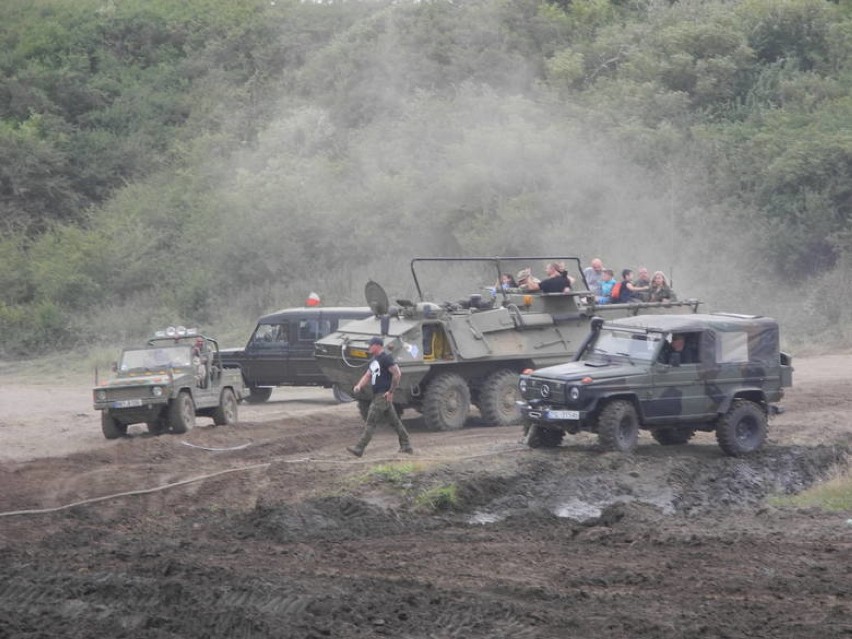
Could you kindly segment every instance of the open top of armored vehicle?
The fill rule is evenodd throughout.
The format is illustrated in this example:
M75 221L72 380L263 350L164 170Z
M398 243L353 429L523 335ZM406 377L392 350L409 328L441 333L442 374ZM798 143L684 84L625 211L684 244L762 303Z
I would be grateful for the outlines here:
M525 256L521 257L414 258L410 264L417 301L397 298L392 305L383 288L375 282L368 282L364 291L374 316L350 322L316 343L316 359L322 371L330 380L350 389L362 375L369 360L368 347L369 338L380 335L402 371L402 378L394 399L399 410L409 407L421 411L428 426L444 430L462 428L471 404L477 406L488 425L508 425L521 419L516 405L518 374L525 369L541 367L569 360L585 336L591 316L626 317L646 312L696 312L698 301L598 305L584 278L578 257ZM574 282L570 292L546 294L499 287L500 275L530 267L544 269L546 263L561 263ZM369 400L363 397L359 401L364 413Z

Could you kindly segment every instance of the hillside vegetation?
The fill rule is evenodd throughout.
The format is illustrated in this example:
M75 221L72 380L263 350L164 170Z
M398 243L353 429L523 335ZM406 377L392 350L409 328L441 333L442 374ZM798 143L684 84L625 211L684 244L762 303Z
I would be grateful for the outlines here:
M134 338L168 322L200 325L227 335L246 335L258 313L300 303L314 290L329 304L362 304L361 289L369 276L393 292L408 292L407 262L416 255L579 255L585 262L598 255L615 268L643 265L672 272L680 296L701 297L710 308L776 315L790 343L852 344L852 64L852 6L844 0L636 0L356 2L311 3L294 0L5 0L0 15L0 351L12 357Z

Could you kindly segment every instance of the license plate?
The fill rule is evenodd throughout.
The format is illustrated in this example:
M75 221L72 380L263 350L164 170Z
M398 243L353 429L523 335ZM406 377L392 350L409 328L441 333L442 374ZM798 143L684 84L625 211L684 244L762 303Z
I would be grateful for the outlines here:
M362 349L354 348L350 348L350 355L354 357L363 358L368 358L369 356L368 352Z
M121 400L113 402L109 405L113 408L120 408L137 407L143 405L143 399L129 399L127 400Z
M547 416L549 419L560 420L579 420L579 411L569 410L551 410L547 412Z

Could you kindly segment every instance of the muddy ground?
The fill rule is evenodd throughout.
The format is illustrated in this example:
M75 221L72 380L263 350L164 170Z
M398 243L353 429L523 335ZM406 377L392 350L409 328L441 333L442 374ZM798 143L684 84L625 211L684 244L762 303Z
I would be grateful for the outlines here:
M852 444L852 355L797 359L794 385L784 402L787 412L771 421L770 444L756 457L738 460L723 456L712 435L700 434L687 446L661 447L644 433L635 455L602 453L591 436L570 437L556 450L526 450L517 428L491 428L474 418L465 430L453 433L428 433L413 414L406 418L417 454L401 456L390 432L379 432L362 460L349 456L343 448L357 439L361 426L355 405L338 405L321 389L278 389L268 405L242 406L239 426L214 428L206 419L186 435L151 437L134 427L128 439L104 441L85 385L54 389L18 383L7 373L0 394L0 637L313 638L395 637L410 638L534 638L852 637L852 514L771 506L770 495L795 493L849 469Z

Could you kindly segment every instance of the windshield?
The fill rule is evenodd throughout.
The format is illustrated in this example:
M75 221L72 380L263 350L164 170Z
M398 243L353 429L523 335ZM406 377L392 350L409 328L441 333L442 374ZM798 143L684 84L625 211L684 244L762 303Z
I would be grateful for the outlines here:
M590 360L617 356L628 357L633 360L646 361L650 362L655 360L663 338L662 334L628 331L609 328L603 328L595 340L589 344L581 359Z
M191 358L190 345L181 345L140 350L125 351L122 356L119 370L123 372L138 369L158 370L171 367L175 368L191 366Z

